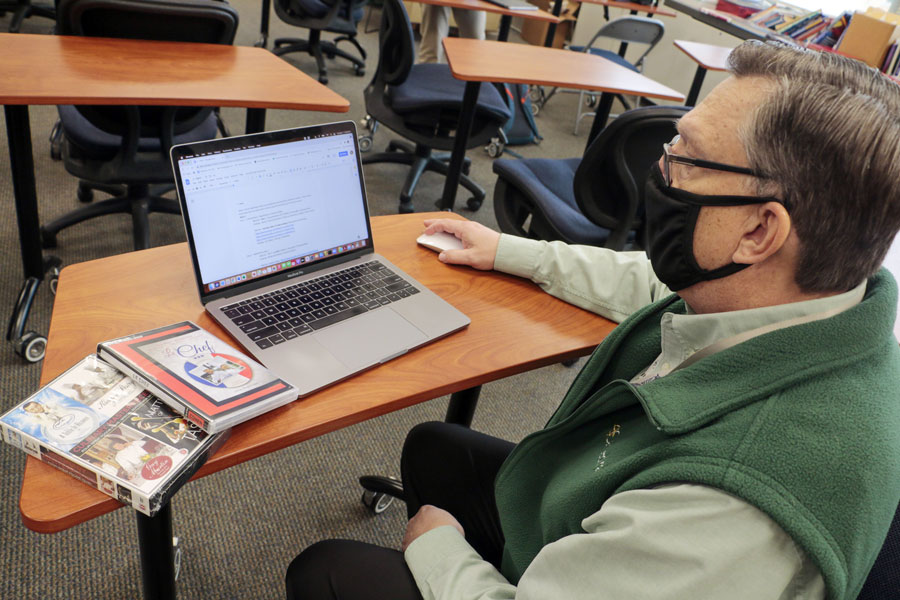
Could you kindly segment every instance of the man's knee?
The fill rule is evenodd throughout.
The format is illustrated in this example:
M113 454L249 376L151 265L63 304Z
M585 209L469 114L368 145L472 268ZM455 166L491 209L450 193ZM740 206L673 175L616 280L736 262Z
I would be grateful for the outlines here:
M331 600L335 597L330 590L331 571L334 566L342 564L340 559L345 540L326 540L311 545L301 552L289 565L286 575L286 594L287 600Z

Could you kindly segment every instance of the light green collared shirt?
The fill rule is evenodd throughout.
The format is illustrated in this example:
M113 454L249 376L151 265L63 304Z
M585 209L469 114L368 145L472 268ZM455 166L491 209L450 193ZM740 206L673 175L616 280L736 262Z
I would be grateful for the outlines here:
M425 599L569 599L644 598L757 600L761 599L798 600L824 599L825 589L821 574L805 553L767 515L742 500L715 488L693 484L672 484L620 493L610 497L599 511L581 521L585 534L571 535L543 547L515 587L480 557L453 527L440 527L419 537L406 549L405 558ZM644 252L615 252L602 248L535 241L502 234L494 269L530 279L550 294L618 322L645 305L672 292L657 279ZM861 302L866 282L844 294L791 304L714 314L666 314L661 323L662 353L632 383L639 384L669 373L694 354L769 327L788 326L797 318L823 318Z

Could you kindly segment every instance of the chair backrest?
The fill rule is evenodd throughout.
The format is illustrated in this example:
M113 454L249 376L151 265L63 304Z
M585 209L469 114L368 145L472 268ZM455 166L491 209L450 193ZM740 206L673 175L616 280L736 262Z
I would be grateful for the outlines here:
M601 27L587 45L586 49L592 47L598 39L603 38L618 40L622 42L646 44L647 46L637 59L633 63L636 67L641 68L645 57L662 38L665 32L665 25L660 20L637 16L625 16L613 20Z
M230 45L234 39L238 23L238 13L223 0L60 0L57 11L57 33L63 35L224 44ZM78 110L94 125L104 131L123 136L129 126L128 107L96 106L79 106ZM159 137L160 122L164 114L171 114L173 109L164 107L140 107L141 136ZM185 107L176 110L174 134L191 129L208 116L212 107Z
M650 167L662 155L662 144L671 140L676 133L675 123L690 107L653 106L633 109L620 115L603 130L587 149L575 174L574 193L579 210L596 225L612 230L604 246L618 250L624 249L631 231L641 229L643 218L643 198L644 186ZM640 231L635 244L644 246Z
M889 531L875 562L856 600L885 600L889 598L897 598L900 593L900 506L898 506Z
M379 33L379 60L371 85L400 85L406 80L415 61L416 55L414 38L411 24L406 9L401 0L384 0L382 8L382 21Z

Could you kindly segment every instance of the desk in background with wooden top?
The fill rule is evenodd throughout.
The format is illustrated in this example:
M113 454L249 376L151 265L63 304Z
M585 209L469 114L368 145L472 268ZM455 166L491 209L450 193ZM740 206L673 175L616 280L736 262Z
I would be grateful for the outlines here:
M44 338L33 332L25 332L25 326L34 296L47 270L53 263L45 262L41 248L28 105L86 104L117 105L226 106L248 108L247 132L263 131L266 108L344 112L349 110L349 101L263 49L222 45L26 34L0 34L0 103L4 104L14 192L25 280L9 322L7 339L15 343L17 352L31 362L40 361L44 354Z
M456 78L467 82L456 137L441 201L441 208L445 210L453 208L468 137L471 130L475 107L481 82L501 82L553 86L603 92L588 140L588 146L606 123L614 94L629 94L683 102L683 95L639 73L634 72L599 56L566 50L520 44L510 44L493 41L455 38L444 38L443 44L451 72ZM483 56L491 56L494 60L484 61Z
M616 324L551 297L527 280L494 272L487 272L439 263L436 254L415 244L425 218L462 218L446 213L381 216L372 219L375 250L469 316L472 321L469 327L366 372L235 427L228 441L195 476L201 477L313 437L427 400L478 386L489 381L586 354L604 339ZM227 340L227 335L205 312L199 301L187 244L175 244L68 266L61 272L41 381L46 383L96 348L99 341L189 319ZM19 503L23 522L31 530L47 533L58 532L122 507L119 502L28 456ZM145 599L174 597L171 557L171 508L167 506L151 519L136 512L143 560Z

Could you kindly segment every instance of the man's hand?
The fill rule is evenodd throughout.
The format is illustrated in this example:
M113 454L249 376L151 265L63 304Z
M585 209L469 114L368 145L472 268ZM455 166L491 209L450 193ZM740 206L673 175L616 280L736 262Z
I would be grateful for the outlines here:
M464 536L464 531L461 525L449 512L431 505L423 505L408 523L407 528L401 546L401 550L405 551L410 544L421 535L431 530L441 526L450 525L454 527Z
M494 266L494 262L499 242L500 234L474 221L467 221L447 219L429 219L424 221L426 235L438 232L446 232L454 235L462 241L463 249L442 251L439 255L439 260L449 264L455 264L468 265L480 270L491 270Z

